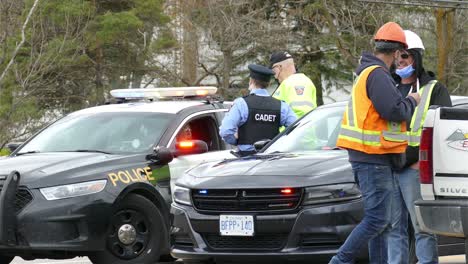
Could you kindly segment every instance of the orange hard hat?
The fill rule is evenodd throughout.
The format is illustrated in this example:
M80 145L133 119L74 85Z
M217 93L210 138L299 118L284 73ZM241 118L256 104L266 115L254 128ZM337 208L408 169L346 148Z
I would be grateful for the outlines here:
M406 41L405 34L403 30L400 25L394 22L388 22L381 27L380 27L376 34L375 33L374 40L377 41L386 41L397 42L403 44L406 49L408 46Z

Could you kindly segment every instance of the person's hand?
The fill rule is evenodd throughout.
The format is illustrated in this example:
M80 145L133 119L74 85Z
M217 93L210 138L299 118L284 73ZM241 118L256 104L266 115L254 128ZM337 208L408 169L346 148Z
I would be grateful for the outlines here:
M419 94L420 93L411 93L407 96L412 97L415 99L415 100L417 104L418 105L419 105L421 98Z
M410 168L417 170L419 170L419 161L415 163L410 166Z

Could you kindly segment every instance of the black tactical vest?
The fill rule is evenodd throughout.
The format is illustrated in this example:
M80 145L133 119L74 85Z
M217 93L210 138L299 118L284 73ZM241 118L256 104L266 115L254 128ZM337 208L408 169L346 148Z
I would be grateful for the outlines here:
M243 125L239 127L238 134L238 140L237 144L244 145L250 144L251 145L257 141L265 139L272 139L279 133L281 113L281 101L269 96L257 96L253 93L248 96L243 97L247 104L249 113L247 120Z

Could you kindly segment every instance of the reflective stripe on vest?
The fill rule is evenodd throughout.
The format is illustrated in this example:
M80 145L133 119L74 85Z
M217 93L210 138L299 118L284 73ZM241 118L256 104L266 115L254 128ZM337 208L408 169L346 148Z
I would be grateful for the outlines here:
M380 66L372 66L363 70L356 79L352 91L351 97L346 107L338 139L338 146L357 150L372 154L398 153L402 153L406 147L409 137L406 131L406 127L405 122L389 122L381 119L376 111L373 107L368 96L365 100L365 105L359 105L359 107L371 107L367 109L358 109L356 104L365 97L361 96L367 96L366 87L367 78L371 72ZM364 111L373 111L368 113L374 113L374 118L368 120L377 119L379 125L375 126L376 130L371 130L368 121ZM362 98L358 100L355 98Z
M342 125L341 128L339 136L358 143L363 143L367 145L378 146L380 146L380 132L363 130L359 128L345 125Z
M300 107L305 106L311 108L311 110L315 108L316 106L315 107L314 103L307 101L294 101L289 104L292 108L295 107Z
M430 105L430 101L433 90L437 82L436 80L432 80L422 87L419 91L421 95L421 99L419 104L416 108L411 120L410 131L408 132L409 136L408 144L411 146L419 146L420 142L420 138L424 121Z

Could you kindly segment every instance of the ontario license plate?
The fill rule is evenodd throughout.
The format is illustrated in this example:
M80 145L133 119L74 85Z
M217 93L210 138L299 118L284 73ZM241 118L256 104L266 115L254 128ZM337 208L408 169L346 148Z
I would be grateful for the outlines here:
M249 215L220 215L219 226L221 236L254 236L254 221L253 216Z

